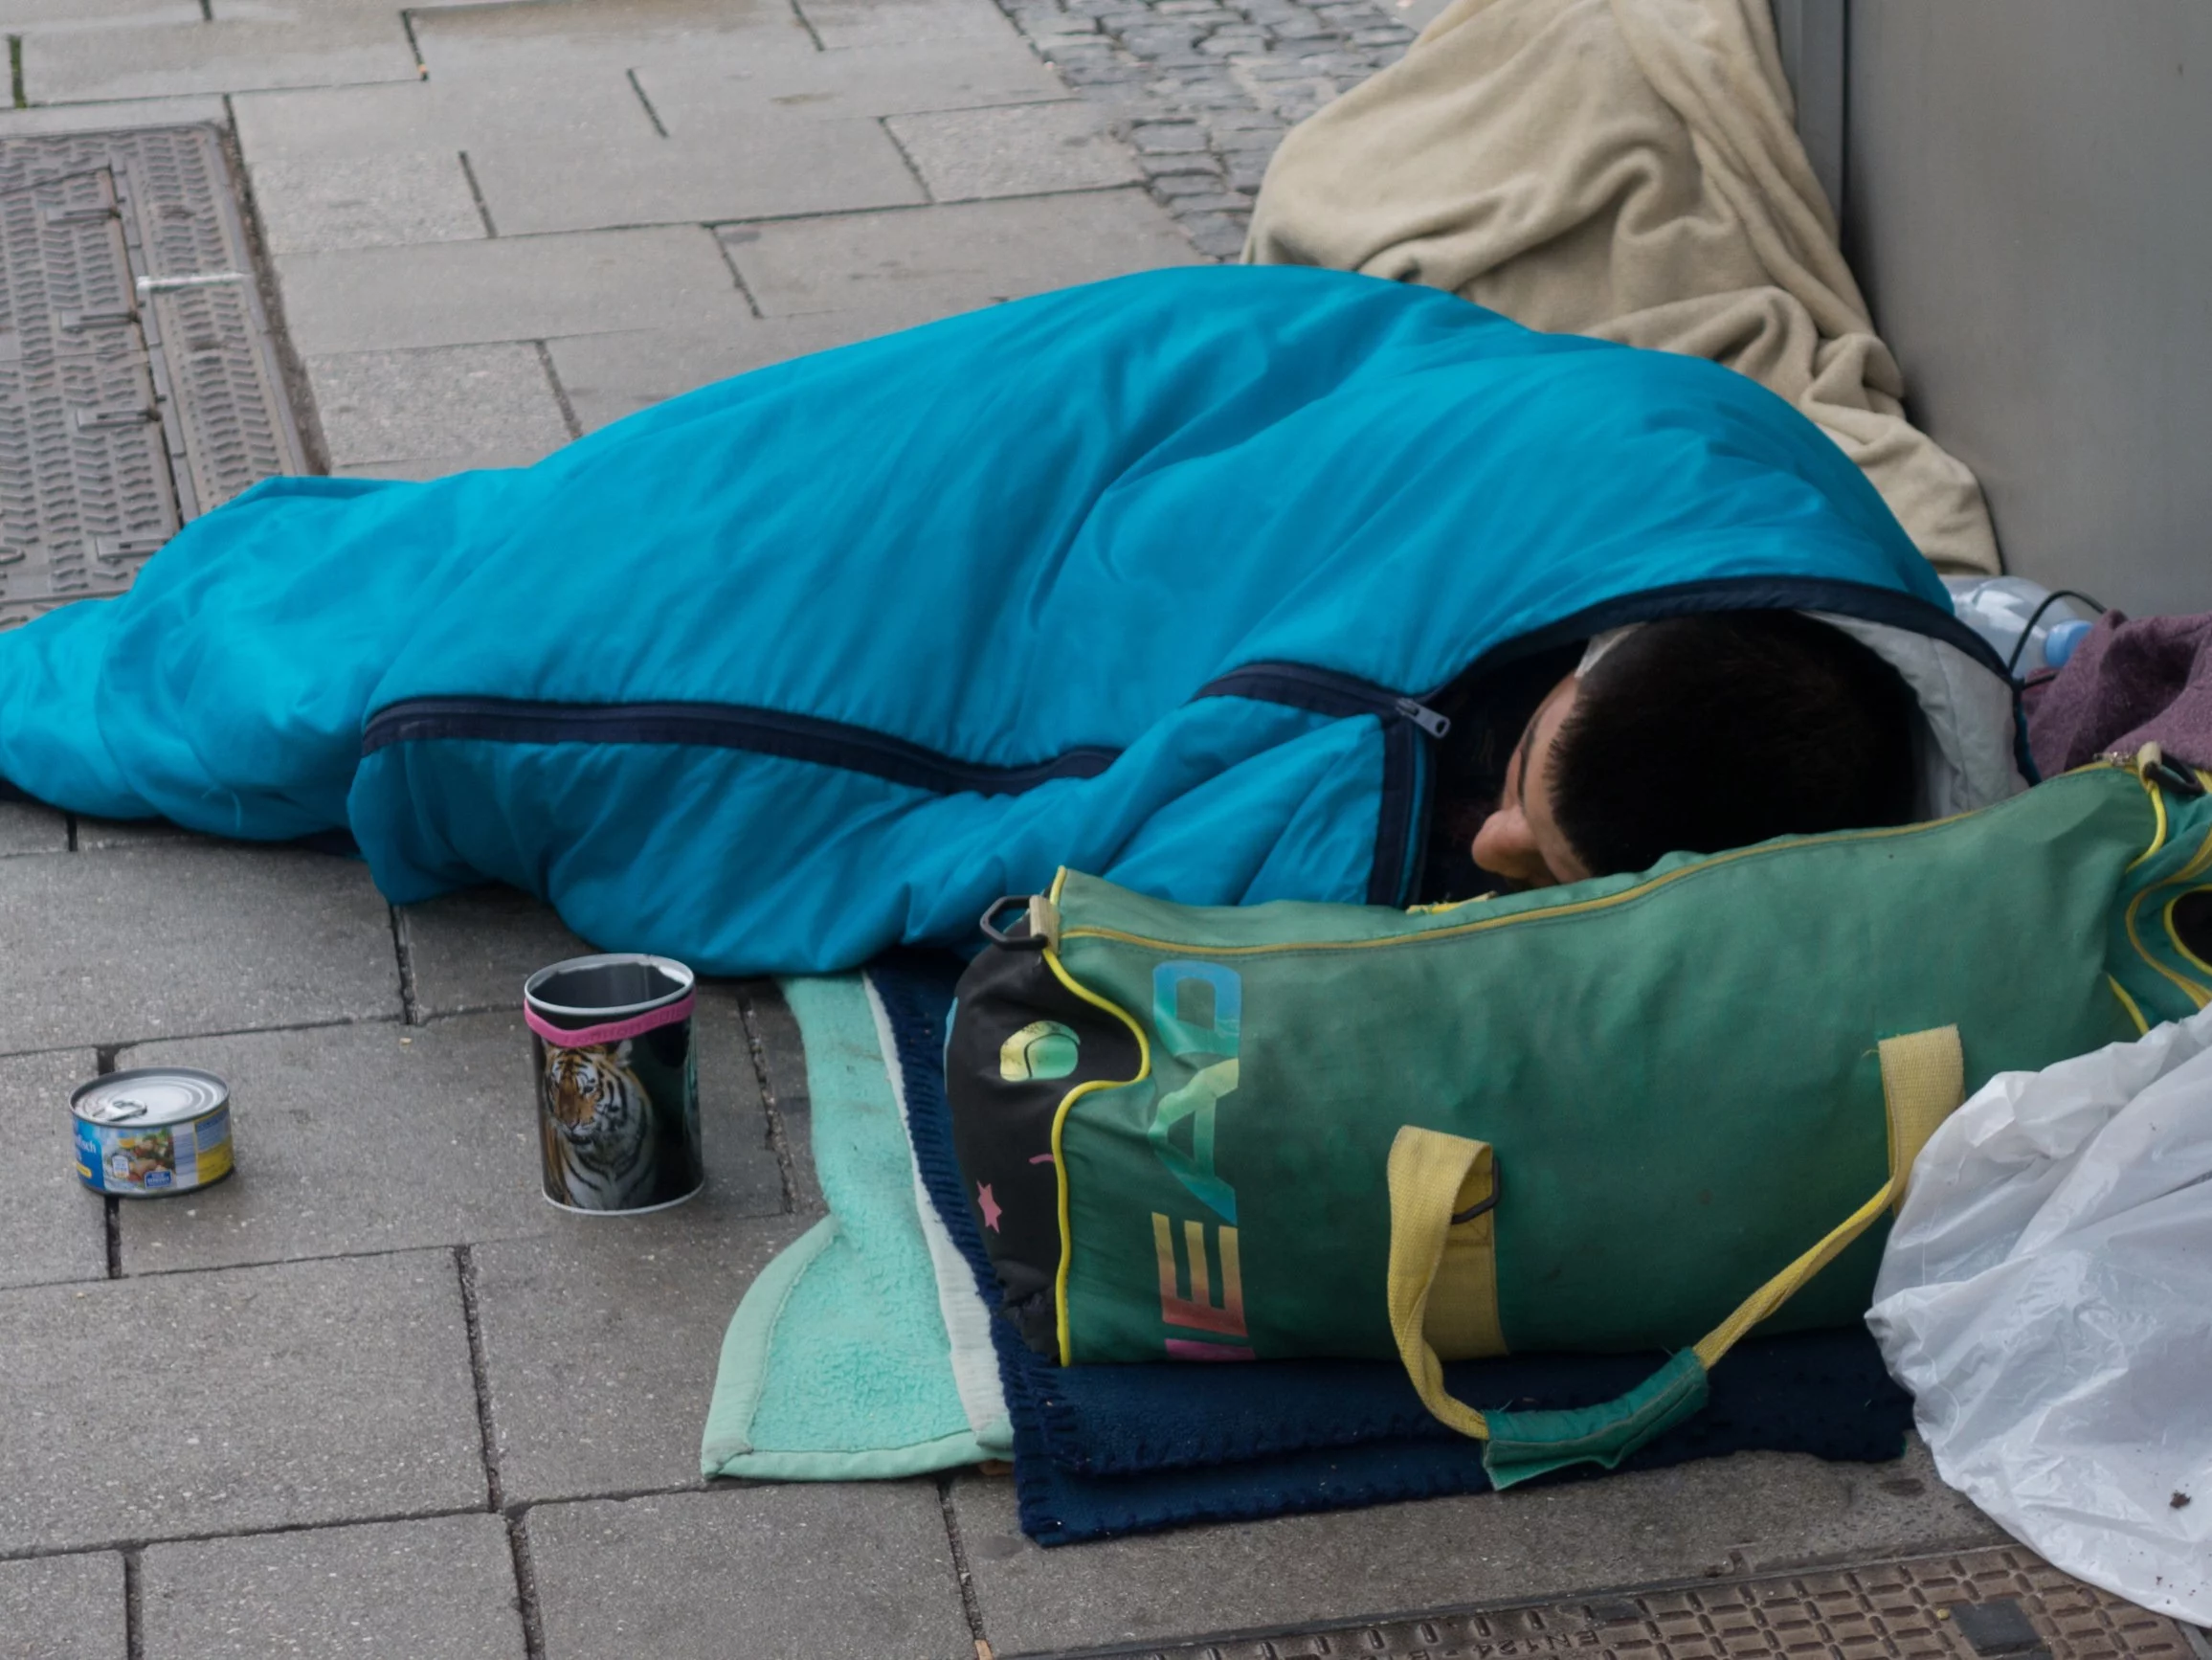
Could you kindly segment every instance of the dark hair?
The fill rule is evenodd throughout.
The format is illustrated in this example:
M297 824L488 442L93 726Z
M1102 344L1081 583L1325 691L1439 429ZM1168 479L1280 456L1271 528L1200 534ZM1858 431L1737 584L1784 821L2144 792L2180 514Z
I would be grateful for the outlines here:
M1910 819L1915 797L1912 726L1916 704L1900 677L1870 649L1833 626L1790 611L1704 614L1651 622L1621 639L1585 676L1575 707L1561 726L1551 757L1553 810L1562 835L1595 875L1642 870L1670 852L1712 853L1781 836L1895 824Z

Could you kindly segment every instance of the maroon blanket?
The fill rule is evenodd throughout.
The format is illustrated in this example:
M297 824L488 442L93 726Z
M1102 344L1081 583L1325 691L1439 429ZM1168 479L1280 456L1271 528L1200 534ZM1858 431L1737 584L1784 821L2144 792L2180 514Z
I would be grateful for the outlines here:
M2212 614L2131 619L2114 609L2101 616L2063 668L2029 684L2025 695L2030 747L2039 771L2045 778L2111 751L2131 753L2145 743L2157 742L2168 756L2199 768L2212 769Z

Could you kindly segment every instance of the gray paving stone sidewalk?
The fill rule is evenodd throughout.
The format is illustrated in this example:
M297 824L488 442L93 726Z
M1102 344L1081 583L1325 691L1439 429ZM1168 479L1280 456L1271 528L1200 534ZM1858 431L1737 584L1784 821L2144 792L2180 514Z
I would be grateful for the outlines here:
M697 1444L725 1324L760 1267L820 1216L799 1035L771 986L705 987L699 1021L710 1186L677 1211L620 1222L560 1215L538 1200L520 981L581 943L535 901L486 890L393 910L355 862L292 849L251 848L0 802L0 1122L17 1150L0 1245L0 1660L365 1654L543 1660L645 1655L1004 1656L1979 1543L1998 1536L1913 1458L1865 1470L1763 1456L1553 1490L1181 1533L1046 1553L1020 1537L1003 1476L820 1487L704 1486ZM577 434L724 375L1011 297L1151 266L1234 256L1262 169L1285 125L1399 53L1429 0L0 0L17 76L0 135L207 122L234 145L320 465L393 478L530 462ZM210 1066L235 1084L239 1174L208 1193L146 1204L102 1203L73 1178L66 1092L93 1072L156 1062Z
M0 1291L0 1465L11 1477L0 1498L0 1557L111 1546L126 1542L309 1527L360 1518L457 1512L483 1507L487 1492L461 1288L451 1251L425 1251L286 1263L204 1274L126 1278Z
M111 1552L0 1561L0 1654L56 1660L123 1660L128 1651L124 1559Z
M1796 1455L1750 1454L1603 1480L1174 1533L1044 1551L1021 1537L1007 1483L965 1476L952 1488L960 1533L990 1638L1000 1656L1331 1621L1500 1603L1558 1592L1743 1575L1780 1565L1932 1552L1995 1542L2003 1537L1968 1503L1941 1486L1922 1449L1894 1466L1829 1466Z
M214 1660L257 1660L270 1655L346 1653L406 1656L408 1660L525 1660L524 1626L514 1598L512 1543L505 1523L494 1514L475 1514L280 1534L154 1545L144 1551L139 1573L144 1651Z

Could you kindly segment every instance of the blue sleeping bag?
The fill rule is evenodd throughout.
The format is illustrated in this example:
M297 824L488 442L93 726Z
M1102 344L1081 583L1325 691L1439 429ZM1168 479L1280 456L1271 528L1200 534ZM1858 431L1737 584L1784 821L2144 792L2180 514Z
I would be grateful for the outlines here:
M1754 383L1705 362L1532 331L1436 291L1313 269L1198 268L1147 274L1032 299L752 372L638 414L523 470L472 472L427 483L277 479L187 527L120 599L75 603L0 639L0 776L59 807L260 840L350 828L385 894L402 903L492 879L547 897L577 931L611 948L664 951L711 973L835 970L904 943L961 942L994 896L1040 889L1062 863L1181 902L1403 901L1417 873L1435 718L1420 702L1480 660L1681 610L1795 605L1941 644L1950 667L1996 682L1986 648L1953 620L1941 585L1860 473L1820 431Z

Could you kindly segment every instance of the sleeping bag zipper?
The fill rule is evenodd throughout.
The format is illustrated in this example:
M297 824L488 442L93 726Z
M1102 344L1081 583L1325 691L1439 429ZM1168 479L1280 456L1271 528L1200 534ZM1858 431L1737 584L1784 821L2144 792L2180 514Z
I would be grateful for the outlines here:
M1395 907L1408 903L1419 881L1425 831L1425 798L1430 769L1422 734L1439 741L1450 731L1451 720L1420 701L1346 673L1289 662L1260 662L1237 669L1200 687L1193 698L1239 697L1273 703L1338 719L1369 714L1379 721L1384 741L1383 770L1374 851L1366 903Z
M1264 662L1235 670L1200 687L1193 699L1234 696L1271 702L1330 716L1372 714L1384 719L1407 720L1433 738L1442 739L1450 730L1450 719L1414 698L1400 694L1348 674L1293 663Z
M1090 746L1073 748L1044 762L1021 766L997 766L958 760L920 745L847 723L749 706L680 703L612 705L541 703L489 698L404 699L377 712L364 728L363 753L408 742L458 740L535 745L576 743L689 746L736 750L846 770L941 795L973 793L988 796L1020 794L1055 779L1097 777L1120 755L1118 750Z
M1104 746L1075 747L1039 763L1008 767L965 761L893 736L844 722L749 706L685 703L594 705L473 697L402 699L377 711L364 727L363 754L411 742L461 741L535 745L576 743L691 746L737 750L853 772L936 794L1018 795L1058 779L1098 777L1122 752ZM1241 697L1336 718L1371 715L1380 720L1385 740L1383 782L1369 902L1396 905L1415 878L1426 765L1419 733L1441 739L1450 729L1449 719L1415 700L1347 674L1296 663L1250 664L1201 686L1193 698Z

